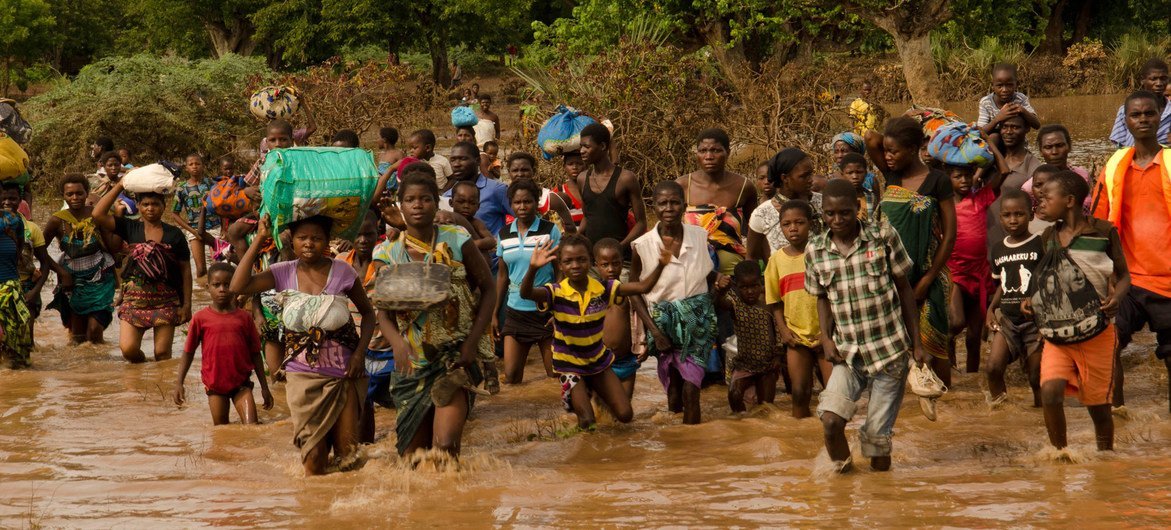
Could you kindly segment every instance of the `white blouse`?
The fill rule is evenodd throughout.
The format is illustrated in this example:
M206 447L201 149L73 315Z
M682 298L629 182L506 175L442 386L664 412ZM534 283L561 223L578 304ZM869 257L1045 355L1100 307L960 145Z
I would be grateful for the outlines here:
M707 277L714 267L708 248L707 232L703 228L683 223L683 241L679 256L674 257L664 269L658 281L651 291L644 295L648 303L679 300L707 292L708 288ZM658 232L658 223L652 229L632 242L632 248L638 255L642 264L641 280L650 276L659 261L660 250L663 246L663 242Z

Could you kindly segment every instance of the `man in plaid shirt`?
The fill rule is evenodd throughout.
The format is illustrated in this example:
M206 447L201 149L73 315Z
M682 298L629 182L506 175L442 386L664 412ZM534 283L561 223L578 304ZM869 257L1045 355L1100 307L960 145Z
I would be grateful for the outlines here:
M919 341L918 316L912 287L906 277L912 264L896 232L858 221L858 195L849 181L838 179L829 182L823 192L823 217L829 228L827 232L814 236L807 247L805 289L818 298L818 310L826 358L835 365L819 400L818 413L823 421L827 451L840 473L851 468L850 450L843 430L857 410L856 401L870 383L871 389L866 421L861 427L860 438L864 455L871 458L871 468L881 472L889 469L893 427L901 404L909 366L908 354L913 352L916 362L925 362L928 358Z

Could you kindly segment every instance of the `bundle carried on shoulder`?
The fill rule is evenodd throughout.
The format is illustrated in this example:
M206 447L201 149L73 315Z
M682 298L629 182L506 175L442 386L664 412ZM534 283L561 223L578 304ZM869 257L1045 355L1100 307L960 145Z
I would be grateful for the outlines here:
M299 108L299 93L295 87L287 86L269 86L260 89L250 97L249 111L257 118L262 120L285 119L295 114Z
M167 195L172 194L175 190L175 180L179 175L179 168L172 164L166 165L160 162L138 167L129 171L122 179L123 186L126 191L133 193L157 193Z
M232 220L238 219L248 214L253 207L251 199L245 194L245 190L248 186L244 176L238 175L224 178L213 185L204 198L204 204L207 211L225 219Z
M16 181L19 185L28 181L28 170L29 158L21 146L9 135L0 132L0 182Z
M581 142L580 133L586 126L597 122L592 118L581 114L579 110L565 105L561 105L556 109L556 113L543 123L537 135L537 143L543 154L544 159L548 160L555 156L579 150Z
M945 125L957 123L963 123L962 119L954 113L943 109L914 105L903 114L913 119L921 125L926 136L931 139L939 128Z
M950 165L961 166L973 165L984 168L994 160L992 151L978 128L972 127L965 123L949 123L941 126L936 130L928 145L928 154L936 160Z
M452 109L451 114L451 119L453 127L464 127L475 126L479 121L479 120L474 109L466 105L461 105Z
M356 235L373 195L379 176L371 152L362 149L326 147L294 147L273 150L268 153L261 171L262 202L259 214L269 216L275 233L291 223L318 215L333 219L332 237L352 240Z

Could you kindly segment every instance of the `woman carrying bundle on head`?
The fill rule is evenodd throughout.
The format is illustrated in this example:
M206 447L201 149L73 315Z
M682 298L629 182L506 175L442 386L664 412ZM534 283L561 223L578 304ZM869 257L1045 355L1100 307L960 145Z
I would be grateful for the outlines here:
M286 374L286 395L294 427L294 444L299 448L306 475L318 475L326 472L331 449L339 469L346 470L356 463L360 418L367 391L367 380L364 355L375 328L374 311L361 280L350 264L327 256L333 219L318 215L291 223L290 230L295 259L274 264L266 271L253 275L252 266L272 236L270 223L267 217L260 219L256 235L232 278L231 291L243 295L251 295L273 289L277 290L285 354L282 366ZM356 332L349 306L351 301L361 315L360 334Z
M154 357L156 361L170 359L175 327L190 320L192 283L190 250L182 231L177 227L162 221L166 203L166 196L156 192L137 192L140 220L112 216L111 208L123 190L123 181L118 181L101 198L93 208L93 222L104 234L117 236L127 244L129 249L122 270L122 301L118 308L118 315L122 322L120 334L120 348L126 360L133 363L143 362L147 359L141 348L143 337L147 330L154 330Z

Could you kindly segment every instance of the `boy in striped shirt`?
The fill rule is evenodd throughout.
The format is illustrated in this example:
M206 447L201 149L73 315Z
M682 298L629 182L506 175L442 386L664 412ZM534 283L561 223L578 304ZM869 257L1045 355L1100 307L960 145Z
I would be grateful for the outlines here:
M624 297L646 293L656 284L663 269L670 261L681 242L665 241L658 265L646 280L623 283L614 279L601 282L589 276L592 265L591 244L583 235L566 235L556 248L549 241L534 249L528 270L521 284L520 295L537 303L540 311L551 311L554 320L553 367L560 376L562 387L562 400L566 410L576 413L580 429L591 429L596 421L589 394L596 393L619 422L632 422L633 412L630 400L616 375L609 368L615 357L602 341L605 316L611 306L620 305ZM536 270L559 259L563 280L539 287L533 286Z

